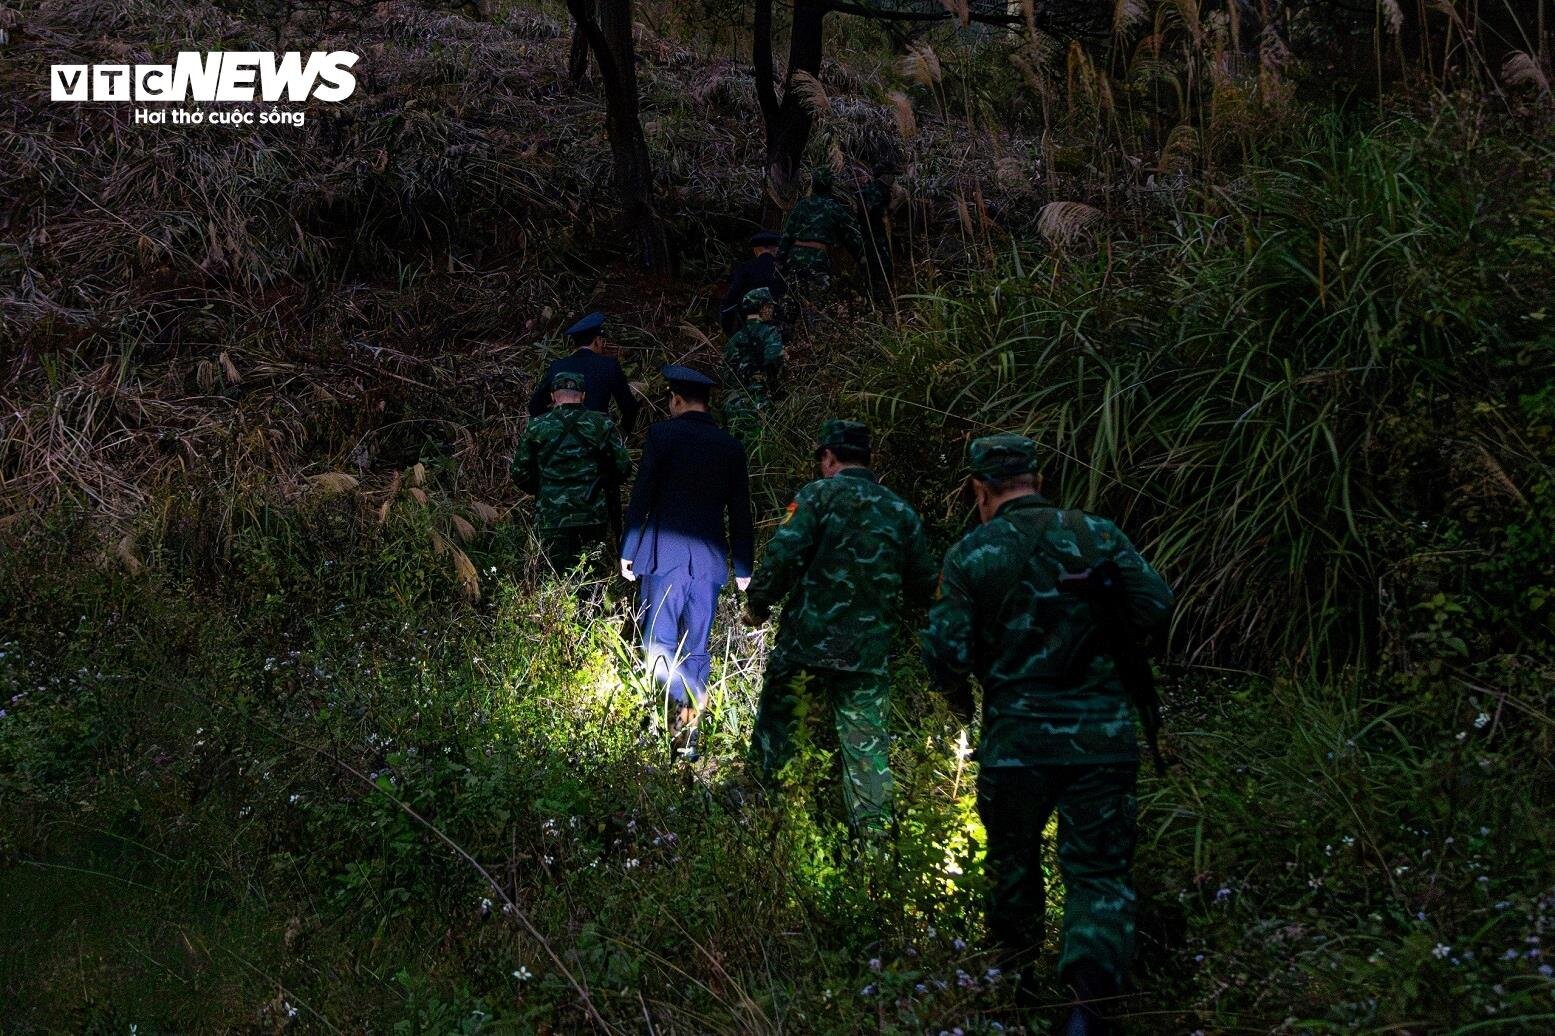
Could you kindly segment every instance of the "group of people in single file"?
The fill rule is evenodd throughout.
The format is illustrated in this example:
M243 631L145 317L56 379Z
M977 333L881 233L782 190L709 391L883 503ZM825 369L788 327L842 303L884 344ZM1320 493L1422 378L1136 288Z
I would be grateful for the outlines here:
M1019 434L988 434L970 443L965 470L979 522L939 559L930 555L924 524L912 506L875 476L870 430L857 420L829 420L815 440L816 476L787 504L758 563L744 443L758 430L784 351L773 318L788 273L827 261L824 218L806 216L782 235L763 233L752 240L753 258L730 278L741 320L728 322L723 415L738 436L721 427L712 410L716 379L686 365L663 366L669 416L647 427L634 480L623 436L635 427L642 406L609 351L603 315L591 312L566 330L575 352L553 363L537 386L512 467L518 486L535 497L535 531L548 563L563 571L616 542L620 575L636 584L645 663L667 704L672 743L683 761L697 759L699 717L708 704L709 637L718 598L730 575L745 598L743 621L760 626L781 608L752 727L750 767L770 788L793 756L800 723L824 722L837 748L845 816L857 839L889 848L893 826L889 654L904 603L930 603L920 639L923 661L955 714L979 725L977 804L986 832L990 936L1030 1000L1046 910L1041 857L1043 830L1057 811L1058 859L1067 894L1058 970L1075 995L1060 1024L1067 1034L1113 1031L1110 1006L1125 992L1136 915L1132 870L1138 749L1131 702L1118 678L1108 623L1142 646L1161 638L1171 613L1172 591L1118 528L1106 519L1047 501L1038 444ZM1102 571L1115 589L1118 607L1106 609L1068 587ZM625 517L614 517L611 502L631 478ZM605 413L613 400L620 412L619 426ZM978 718L973 681L982 694Z

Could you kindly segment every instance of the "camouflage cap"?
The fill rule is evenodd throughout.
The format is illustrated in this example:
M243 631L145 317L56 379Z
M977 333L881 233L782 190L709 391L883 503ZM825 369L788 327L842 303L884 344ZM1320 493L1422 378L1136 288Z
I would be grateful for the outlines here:
M823 450L841 447L849 447L865 450L870 450L870 434L867 426L860 422L848 420L833 419L825 422L822 426L817 448L817 453Z
M549 391L553 392L560 391L574 391L581 392L586 390L586 381L584 375L579 372L563 370L557 372L551 377Z
M1037 444L1032 440L1024 436L1012 434L996 434L972 440L968 450L968 464L971 476L980 479L1001 479L1023 474L1038 472Z
M748 312L756 312L761 306L776 304L770 288L766 287L758 287L746 293L741 300L742 307Z

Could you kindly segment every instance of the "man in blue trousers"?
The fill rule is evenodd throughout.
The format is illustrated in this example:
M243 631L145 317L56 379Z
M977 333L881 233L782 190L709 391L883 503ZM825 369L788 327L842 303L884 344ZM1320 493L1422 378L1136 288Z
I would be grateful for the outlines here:
M650 673L674 705L670 723L673 737L686 732L680 754L689 761L697 758L695 719L705 700L710 667L708 640L716 603L732 560L737 587L744 591L752 573L754 542L745 453L738 441L718 427L708 410L714 380L688 367L669 365L660 371L670 383L670 419L654 423L647 431L639 472L630 497L621 554L621 571L626 579L640 581L639 606L644 649Z

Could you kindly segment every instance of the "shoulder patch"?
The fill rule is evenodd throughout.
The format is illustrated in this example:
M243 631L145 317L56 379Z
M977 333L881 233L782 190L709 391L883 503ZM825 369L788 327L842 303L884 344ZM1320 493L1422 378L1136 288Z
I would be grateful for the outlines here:
M780 524L785 525L791 521L798 509L798 502L796 500L790 502L785 509L785 512Z

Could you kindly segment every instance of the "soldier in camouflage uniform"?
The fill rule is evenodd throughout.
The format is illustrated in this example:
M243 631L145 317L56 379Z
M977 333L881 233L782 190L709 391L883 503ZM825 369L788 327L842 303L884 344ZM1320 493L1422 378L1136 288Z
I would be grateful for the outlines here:
M751 745L753 762L767 778L783 767L794 754L796 727L804 715L831 712L841 750L844 800L851 828L862 835L884 832L891 821L893 784L888 761L889 680L887 666L893 619L902 595L925 599L932 590L935 573L918 514L869 471L870 449L867 427L852 421L827 421L817 451L822 478L802 488L770 542L747 592L747 621L763 623L776 603L787 600L765 674Z
M889 299L893 269L889 222L894 201L893 194L898 169L894 161L885 160L874 165L871 179L859 189L859 202L863 225L864 254L868 265L872 290L878 299Z
M785 355L782 333L773 320L775 301L769 288L757 288L747 293L741 300L746 322L727 341L724 354L729 390L725 398L724 411L730 433L748 447L754 439L759 428L760 415L766 408Z
M811 195L797 202L788 215L779 247L779 257L788 272L800 281L826 289L834 268L830 252L842 246L857 260L863 254L863 239L851 210L832 195L833 177L829 170L817 168L811 173Z
M1016 966L1028 966L1042 944L1045 903L1041 857L1043 831L1054 809L1058 810L1058 858L1066 892L1060 971L1080 999L1069 1020L1074 1033L1106 1031L1100 1013L1082 1004L1122 993L1133 946L1135 897L1130 875L1135 840L1137 743L1129 698L1115 675L1112 657L1095 649L1096 620L1083 598L1059 591L1058 580L1110 559L1120 568L1130 635L1142 636L1163 630L1173 604L1170 589L1111 522L1076 510L1058 510L1040 495L1035 443L1018 435L996 435L975 440L969 449L972 484L982 522L948 551L922 643L925 664L960 712L970 717L972 696L966 678L975 675L983 693L977 805L987 833L987 866L991 881L988 921L990 933Z
M534 496L536 532L548 562L558 572L566 571L605 543L607 524L607 499L630 473L630 458L613 422L606 414L586 409L583 404L586 384L584 374L563 370L551 375L551 408L539 416L531 418L519 442L512 464L512 474L520 488Z

